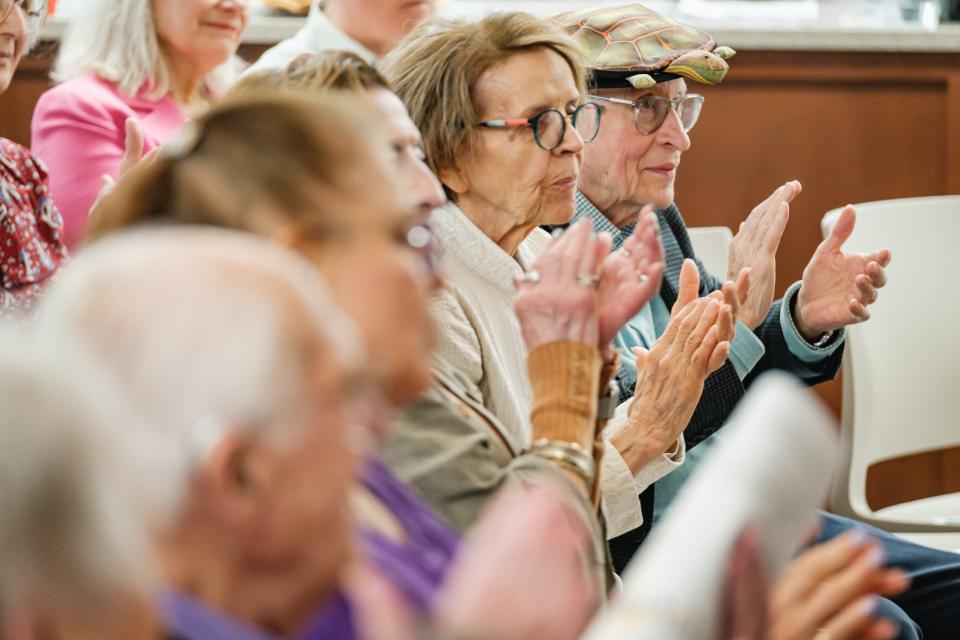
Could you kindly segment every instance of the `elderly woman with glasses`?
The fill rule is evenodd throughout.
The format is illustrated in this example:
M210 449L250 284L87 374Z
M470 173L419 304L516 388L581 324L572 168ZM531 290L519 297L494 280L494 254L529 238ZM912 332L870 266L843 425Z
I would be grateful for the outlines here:
M247 23L247 0L84 0L81 11L73 20L59 50L53 76L60 84L41 96L32 121L32 150L51 167L51 190L63 212L66 244L73 249L81 240L90 210L105 183L115 180L124 167L170 139L187 119L205 111L232 81L240 67L235 55Z
M21 145L0 137L0 273L2 280L0 291L0 317L21 313L29 307L67 256L67 250L63 240L63 222L51 196L47 167ZM35 40L40 26L45 18L47 9L45 0L0 0L0 94L9 87L19 61Z
M614 263L627 263L635 285L642 287L650 278L659 279L659 249L652 210L634 217L638 230L633 242L590 269L568 259L531 268L548 237L538 226L565 223L573 216L584 148L597 137L605 107L585 95L582 55L572 41L547 23L523 13L494 14L477 22L437 21L424 23L384 60L384 71L423 134L425 155L451 200L430 219L443 248L446 283L432 305L439 328L439 359L477 390L487 411L498 418L504 429L496 436L512 453L532 451L577 464L591 449L598 453L600 488L609 535L622 533L642 523L638 492L679 465L685 456L681 430L696 404L703 379L726 358L728 336L732 333L731 309L715 298L686 305L697 294L686 287L668 338L653 357L662 364L661 390L653 396L660 413L637 413L627 406L617 407L618 395L602 385L603 405L613 417L608 438L599 431L584 442L534 439L530 419L535 393L525 373L530 331L521 329L513 309L519 285L520 293L540 287L544 269L563 273L570 292L597 287L600 323L594 337L598 371L616 369L616 352L610 345L617 328L647 301L604 286L606 270ZM455 476L448 463L452 453L437 450L432 463L410 470L411 475L446 467ZM538 319L540 327L563 321L544 312ZM595 375L590 366L584 366L580 384ZM609 238L604 236L599 251L607 253ZM469 482L470 471L459 474Z

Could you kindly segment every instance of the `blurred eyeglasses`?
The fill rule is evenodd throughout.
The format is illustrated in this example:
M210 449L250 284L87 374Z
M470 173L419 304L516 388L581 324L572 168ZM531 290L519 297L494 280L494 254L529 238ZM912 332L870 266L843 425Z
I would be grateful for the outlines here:
M571 114L567 115L556 109L547 109L529 118L484 121L476 124L481 127L495 128L532 127L537 146L547 151L551 151L559 147L565 136L568 119L585 144L595 139L599 130L604 107L591 102L587 102L577 107Z
M0 23L4 22L12 12L15 6L21 10L26 18L34 19L40 17L46 4L46 0L0 0Z
M414 224L409 221L399 221L392 226L374 227L373 232L385 233L392 245L410 249L423 259L430 277L436 277L443 251L441 246L429 225L426 221ZM296 236L299 240L314 243L343 242L359 234L364 234L371 231L370 227L321 223L314 223L299 229Z
M661 96L649 95L632 100L592 95L588 97L594 100L600 100L612 103L631 106L634 111L634 124L639 133L646 135L656 132L664 123L671 109L677 113L684 131L689 132L698 121L704 100L704 96L697 94L687 94L686 96L672 100Z

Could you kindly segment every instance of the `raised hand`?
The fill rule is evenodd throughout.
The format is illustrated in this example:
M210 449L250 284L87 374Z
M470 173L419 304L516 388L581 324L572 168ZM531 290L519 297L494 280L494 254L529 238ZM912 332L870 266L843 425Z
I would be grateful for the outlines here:
M903 592L909 584L909 578L901 569L884 569L882 550L878 543L860 531L853 531L805 551L790 564L775 584L770 599L768 640L807 640L817 636L818 631L831 640L888 639L896 637L897 626L889 620L878 618L874 611L878 596L892 596Z
M608 254L601 263L598 293L599 301L599 340L598 345L601 349L612 341L621 328L643 308L660 291L663 269L663 249L657 233L657 218L652 207L648 206L641 211L634 233L629 237L620 250Z
M636 348L638 378L634 398L629 409L627 423L610 438L634 473L669 449L686 427L699 401L706 378L723 364L729 353L729 341L719 339L721 328L732 326L732 315L730 306L710 297L696 299L699 283L699 276L693 261L688 261L682 270L678 303L666 330L650 351Z
M736 292L743 292L736 318L752 329L760 325L768 313L773 301L776 277L776 254L789 218L789 205L803 189L798 181L790 181L780 187L754 209L740 227L730 246L729 255L728 280L736 282ZM748 269L750 283L748 288L741 280L744 276L744 269Z
M565 340L594 345L598 344L598 302L597 289L599 264L610 248L610 236L603 234L596 236L589 221L581 221L552 241L524 276L517 280L518 293L515 303L515 309L527 347L531 352L537 347L550 342Z
M841 214L830 234L818 247L803 273L802 285L798 295L795 313L795 321L800 332L807 340L814 341L826 332L836 330L853 323L865 321L870 317L867 307L876 301L878 294L877 290L886 284L887 278L884 268L890 263L891 253L887 248L870 254L844 254L841 247L852 233L856 220L856 212L852 206L847 206Z
M470 531L449 573L435 608L439 629L456 638L487 638L501 640L526 640L532 638L549 638L553 640L573 640L579 636L599 603L601 585L584 561L591 552L590 532L571 504L566 488L542 481L508 486Z

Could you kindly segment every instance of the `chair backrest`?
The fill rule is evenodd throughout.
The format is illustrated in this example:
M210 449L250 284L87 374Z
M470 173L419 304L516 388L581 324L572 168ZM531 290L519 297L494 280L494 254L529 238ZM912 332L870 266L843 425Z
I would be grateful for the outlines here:
M722 280L726 279L728 264L728 254L733 235L729 228L722 226L704 227L688 228L689 234L696 256L702 261L708 272Z
M887 272L889 279L872 311L869 322L848 327L843 392L843 442L847 476L839 478L832 497L836 510L870 513L865 497L866 471L873 463L910 454L941 449L960 444L960 418L954 403L960 390L960 341L955 336L960 319L960 299L952 289L960 280L960 196L883 201L857 205L858 219L853 233L843 248L846 253L868 253L888 246L893 257ZM824 236L831 230L841 210L834 210L823 217Z

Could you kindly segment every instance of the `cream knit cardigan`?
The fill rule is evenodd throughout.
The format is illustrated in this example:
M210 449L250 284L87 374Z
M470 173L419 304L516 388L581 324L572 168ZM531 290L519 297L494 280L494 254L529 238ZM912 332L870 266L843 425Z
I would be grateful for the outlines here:
M485 406L504 424L503 436L516 453L522 451L531 443L531 417L533 394L526 367L527 352L513 307L516 292L514 279L528 268L546 245L549 235L538 228L520 244L515 258L508 255L488 237L453 203L448 203L432 214L431 225L444 251L442 263L445 285L431 303L431 310L438 329L437 357L449 366L461 372L482 391ZM672 453L662 455L634 476L616 448L607 440L600 473L602 505L609 539L640 526L643 521L638 495L644 489L680 465L686 456L682 435ZM607 426L606 438L626 423L628 403L623 403Z

